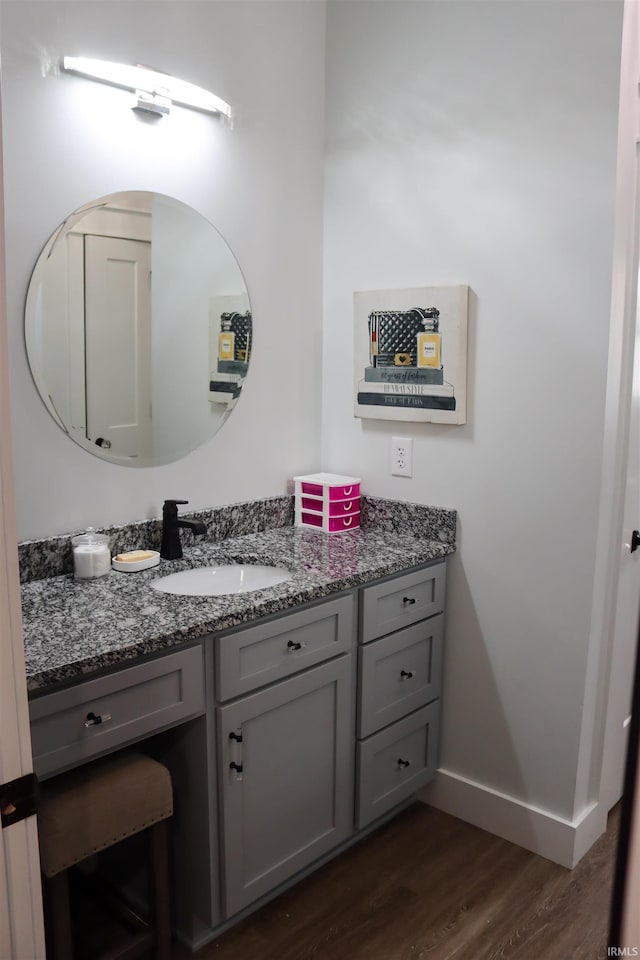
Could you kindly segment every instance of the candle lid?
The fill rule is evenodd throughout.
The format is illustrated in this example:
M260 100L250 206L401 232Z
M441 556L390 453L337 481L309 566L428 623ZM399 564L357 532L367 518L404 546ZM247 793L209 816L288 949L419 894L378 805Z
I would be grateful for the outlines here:
M88 547L93 546L101 546L108 545L109 539L106 535L96 533L95 528L88 526L84 534L78 535L72 538L72 543L73 547L80 546Z

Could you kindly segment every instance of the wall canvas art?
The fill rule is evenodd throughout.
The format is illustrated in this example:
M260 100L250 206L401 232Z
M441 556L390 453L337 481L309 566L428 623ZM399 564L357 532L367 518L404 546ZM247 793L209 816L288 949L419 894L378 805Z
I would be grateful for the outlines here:
M354 296L355 342L355 416L361 418L458 424L466 423L468 285L357 292Z

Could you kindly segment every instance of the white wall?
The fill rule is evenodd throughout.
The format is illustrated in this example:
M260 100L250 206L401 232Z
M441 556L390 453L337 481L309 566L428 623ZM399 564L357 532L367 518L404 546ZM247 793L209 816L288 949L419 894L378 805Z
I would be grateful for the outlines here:
M460 517L459 551L450 568L441 765L456 778L572 821L593 587L607 360L622 5L617 2L373 2L340 1L328 4L323 409L323 468L361 475L368 493L457 508ZM352 416L353 291L447 284L471 285L468 424L456 427L362 421ZM390 437L398 434L414 437L414 475L410 480L390 477Z
M159 515L164 497L187 498L193 508L283 493L290 475L318 467L319 449L322 233L322 123L324 96L324 4L313 2L209 0L41 2L4 0L2 7L2 52L9 329L18 533L20 539L62 533L84 527ZM134 469L111 465L89 456L61 433L40 402L28 371L23 338L23 308L30 272L47 237L70 212L92 199L128 188L165 193L193 206L222 232L243 269L253 307L255 347L245 390L229 421L210 442L176 463L159 468ZM209 88L233 105L236 117L233 131L206 115L176 108L171 117L146 123L129 109L132 94L70 76L52 77L44 68L63 54L81 54L108 59L150 64Z

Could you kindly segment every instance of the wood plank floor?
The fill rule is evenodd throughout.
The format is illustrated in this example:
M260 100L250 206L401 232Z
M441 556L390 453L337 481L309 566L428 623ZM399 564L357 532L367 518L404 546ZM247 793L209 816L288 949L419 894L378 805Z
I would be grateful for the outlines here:
M176 947L175 960L287 960L485 960L605 960L610 902L620 811L613 810L607 831L572 872L432 808L417 804L194 955Z

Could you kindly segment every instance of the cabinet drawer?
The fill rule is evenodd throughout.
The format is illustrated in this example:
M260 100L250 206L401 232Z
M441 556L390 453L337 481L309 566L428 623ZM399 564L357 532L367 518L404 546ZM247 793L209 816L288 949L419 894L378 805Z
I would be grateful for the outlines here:
M201 712L204 708L203 657L201 646L197 646L119 671L31 701L29 707L34 770L41 777L63 770L113 750ZM102 723L85 726L89 713L106 718Z
M358 785L357 804L357 827L362 828L414 793L434 776L437 768L439 715L439 700L357 744Z
M313 513L302 511L299 514L299 525L307 525L316 527L326 532L339 532L359 527L360 523L359 516L359 512L345 516L330 516L323 518L322 514Z
M442 663L443 615L439 615L359 648L359 685L360 695L358 719L359 736L363 738L400 719L407 714L423 706L440 695Z
M362 616L362 627L361 640L365 643L443 611L444 607L446 563L442 563L417 572L399 577L365 588L361 592Z
M304 478L294 478L300 480L300 493L317 497L326 498L330 500L344 500L355 497L359 497L360 493L360 483L354 479L346 485L340 485L315 482L309 482L309 480Z
M300 503L302 512L308 511L313 513L328 514L328 516L342 516L352 513L358 513L360 510L360 498L355 498L348 500L334 500L326 501L320 498L302 497Z
M224 701L290 675L342 653L350 651L353 637L353 597L348 595L297 613L291 613L272 621L216 639L216 683L217 699Z

